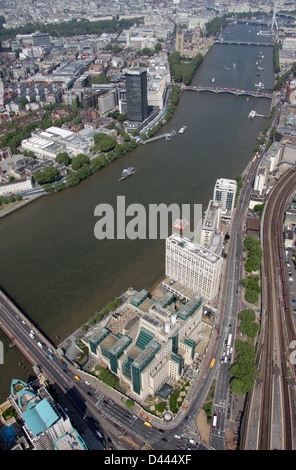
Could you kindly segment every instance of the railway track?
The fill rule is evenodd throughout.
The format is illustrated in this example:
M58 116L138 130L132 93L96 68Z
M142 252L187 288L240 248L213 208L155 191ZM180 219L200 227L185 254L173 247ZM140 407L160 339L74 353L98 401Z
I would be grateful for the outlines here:
M293 449L292 419L289 388L291 381L295 376L295 368L292 364L288 363L289 345L296 336L292 315L291 303L287 281L286 270L283 263L284 259L283 226L284 215L287 202L296 186L296 168L294 168L282 178L271 194L265 208L262 236L263 253L262 276L264 286L263 293L263 303L265 314L263 321L264 326L262 330L261 343L259 341L260 361L260 375L262 379L262 402L259 427L258 449L267 450L272 448L272 440L273 422L272 418L273 402L273 388L275 376L279 377L281 386L282 428L283 433L282 440L282 445L285 450Z

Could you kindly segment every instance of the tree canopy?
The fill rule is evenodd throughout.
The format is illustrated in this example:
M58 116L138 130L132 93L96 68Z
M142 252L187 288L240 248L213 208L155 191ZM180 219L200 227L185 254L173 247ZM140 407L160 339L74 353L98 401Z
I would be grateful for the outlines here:
M235 346L237 353L237 359L234 365L231 366L230 370L232 377L230 385L233 393L247 393L254 386L256 368L254 364L255 358L255 350L254 346L246 342L240 340L236 340Z
M102 132L98 133L94 133L94 141L99 150L103 152L107 152L114 149L116 145L116 140L112 137Z
M247 272L258 271L260 268L263 251L262 250L260 242L253 237L248 235L245 239L244 244L244 250L248 250L248 257L245 266L245 268Z
M179 83L182 82L186 85L189 85L191 82L195 72L200 65L203 59L202 54L198 54L192 58L183 58L177 50L168 56L168 60L170 68L171 75L173 76L175 82Z
M59 173L56 167L51 166L46 168L42 171L37 171L33 176L34 180L39 184L42 185L54 182L55 181L59 178Z

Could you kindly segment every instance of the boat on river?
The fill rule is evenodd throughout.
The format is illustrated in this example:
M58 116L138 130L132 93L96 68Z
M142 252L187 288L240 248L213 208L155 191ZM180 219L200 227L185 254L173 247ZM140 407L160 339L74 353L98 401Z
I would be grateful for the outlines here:
M182 126L179 131L179 134L183 134L184 132L187 128L187 126Z
M119 182L124 180L133 174L134 174L135 171L134 167L127 167L129 168L125 168L122 173L118 181L119 181Z
M176 132L177 131L173 130L171 132L166 135L166 139L169 140L173 138L176 134Z

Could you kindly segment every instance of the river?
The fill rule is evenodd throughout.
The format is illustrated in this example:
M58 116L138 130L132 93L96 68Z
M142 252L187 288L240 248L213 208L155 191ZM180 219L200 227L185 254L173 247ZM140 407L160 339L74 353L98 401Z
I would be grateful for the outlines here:
M270 108L270 100L224 94L200 93L186 90L182 95L174 115L160 132L177 131L185 124L187 128L183 135L177 134L170 142L164 139L144 145L89 178L76 187L44 197L0 220L1 253L0 276L2 287L40 328L56 343L60 341L87 320L104 305L131 286L137 289L150 288L164 275L165 240L97 240L94 235L95 218L94 211L98 204L107 203L116 209L117 195L125 196L126 204L139 203L148 208L148 204L177 203L203 204L203 211L212 197L215 182L218 177L231 178L243 171L252 156L258 135L265 125L265 118L248 119L248 113L254 108L259 114L268 115ZM254 90L257 81L256 64L259 49L264 55L260 79L268 89L273 87L273 47L214 45L195 74L192 85L210 85L214 76L216 86ZM0 399L4 399L9 393L10 380L15 377L26 380L31 369L25 360L25 371L17 364L24 359L15 348L9 348L7 339L1 330L0 338L4 343L4 365L0 365ZM237 25L229 29L228 38L258 39L256 26ZM118 184L118 178L125 166L135 166L135 175Z

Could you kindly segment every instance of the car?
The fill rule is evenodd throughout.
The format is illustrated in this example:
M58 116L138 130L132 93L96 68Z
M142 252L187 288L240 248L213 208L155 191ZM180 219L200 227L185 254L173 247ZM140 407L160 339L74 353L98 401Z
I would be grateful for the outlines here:
M162 433L166 432L162 429L159 429L160 434L161 433Z
M107 440L108 443L112 443L112 441L110 437L108 437Z
M162 438L162 441L167 442L167 439L166 438Z
M177 439L180 439L182 437L176 434L173 436Z
M189 443L194 444L196 444L195 440L191 439L189 439Z
M87 381L85 381L86 386L87 385L89 385L91 384Z
M188 419L188 416L185 416L184 421L185 423Z
M87 391L87 395L92 396L92 393L88 392Z

